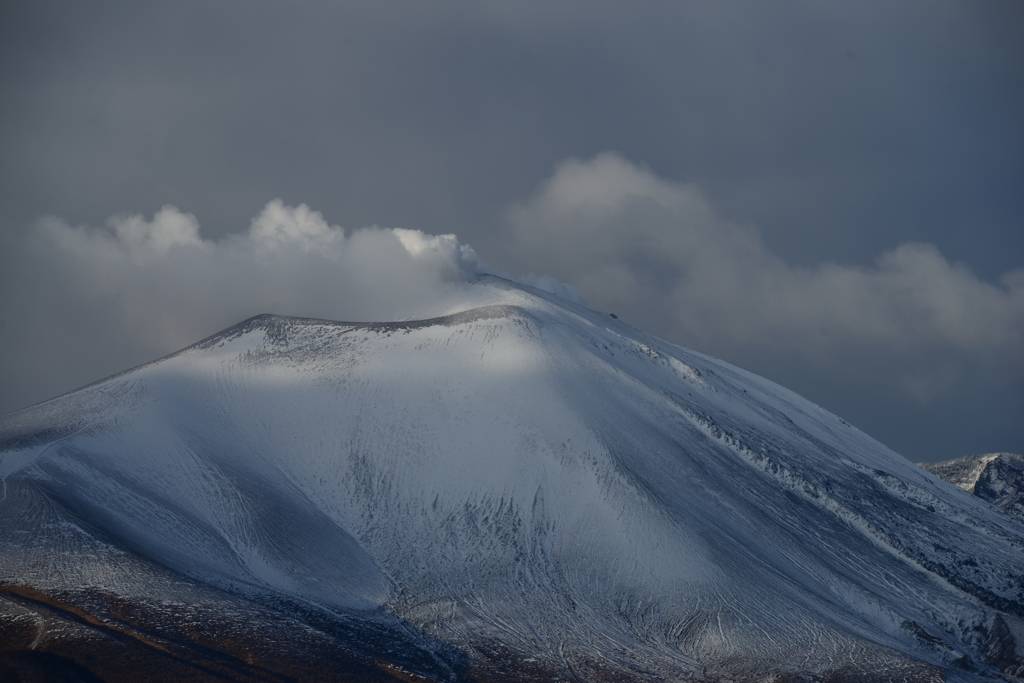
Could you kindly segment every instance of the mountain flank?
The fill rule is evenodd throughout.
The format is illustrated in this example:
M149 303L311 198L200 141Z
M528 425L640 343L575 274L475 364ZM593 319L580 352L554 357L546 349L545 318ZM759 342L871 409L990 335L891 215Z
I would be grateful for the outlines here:
M465 285L465 300L415 320L371 324L259 315L181 351L0 419L0 672L14 680L453 681L700 682L727 681L1018 681L1024 670L1024 520L919 468L841 419L783 387L712 357L651 337L606 314L495 277Z

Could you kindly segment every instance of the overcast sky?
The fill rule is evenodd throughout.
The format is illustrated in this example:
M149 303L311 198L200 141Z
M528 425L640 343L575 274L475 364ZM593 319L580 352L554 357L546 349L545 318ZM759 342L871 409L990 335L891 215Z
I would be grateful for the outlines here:
M468 273L490 270L551 276L576 287L586 302L660 336L734 362L802 393L915 461L1001 450L1024 452L1024 12L1019 0L804 2L389 2L185 2L168 3L2 3L0 18L0 413L9 412L154 358L259 312L354 318L403 316Z

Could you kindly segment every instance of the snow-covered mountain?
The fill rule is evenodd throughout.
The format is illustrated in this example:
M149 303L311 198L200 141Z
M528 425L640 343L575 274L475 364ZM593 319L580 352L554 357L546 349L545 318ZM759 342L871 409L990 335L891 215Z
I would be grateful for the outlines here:
M933 463L917 463L922 467L951 483L1011 513L1024 517L1024 456L1012 453L989 453L963 456L959 458Z
M151 653L237 653L202 665L229 677L280 671L237 642L281 638L281 651L341 651L373 681L416 674L439 680L771 680L953 680L1024 674L1024 522L915 466L842 420L778 385L708 356L653 338L605 314L491 276L465 286L465 300L449 302L446 316L414 321L363 324L259 315L173 355L0 419L0 633L24 641L9 658L48 647L66 666L90 667L83 654L105 634ZM65 648L37 622L65 623Z

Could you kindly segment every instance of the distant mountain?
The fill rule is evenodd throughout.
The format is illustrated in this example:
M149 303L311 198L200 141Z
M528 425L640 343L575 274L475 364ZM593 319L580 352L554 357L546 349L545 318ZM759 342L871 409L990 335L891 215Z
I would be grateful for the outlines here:
M0 419L0 675L16 680L111 680L764 681L1019 680L1024 666L1024 522L913 465L829 412L758 376L637 331L616 319L539 291L487 276L466 289L466 304L439 318L389 323L352 323L259 315L176 354Z
M932 472L943 479L1011 513L1024 517L1024 456L1011 453L989 453L991 454L971 455L935 463L919 463L920 466Z

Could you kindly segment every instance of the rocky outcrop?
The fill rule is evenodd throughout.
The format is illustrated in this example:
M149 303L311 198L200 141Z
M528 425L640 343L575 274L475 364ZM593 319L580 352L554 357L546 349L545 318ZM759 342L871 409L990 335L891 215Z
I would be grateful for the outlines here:
M919 463L920 466L932 472L943 479L964 489L1006 511L1024 518L1024 456L1011 453L992 453L988 454L972 455L936 463Z

